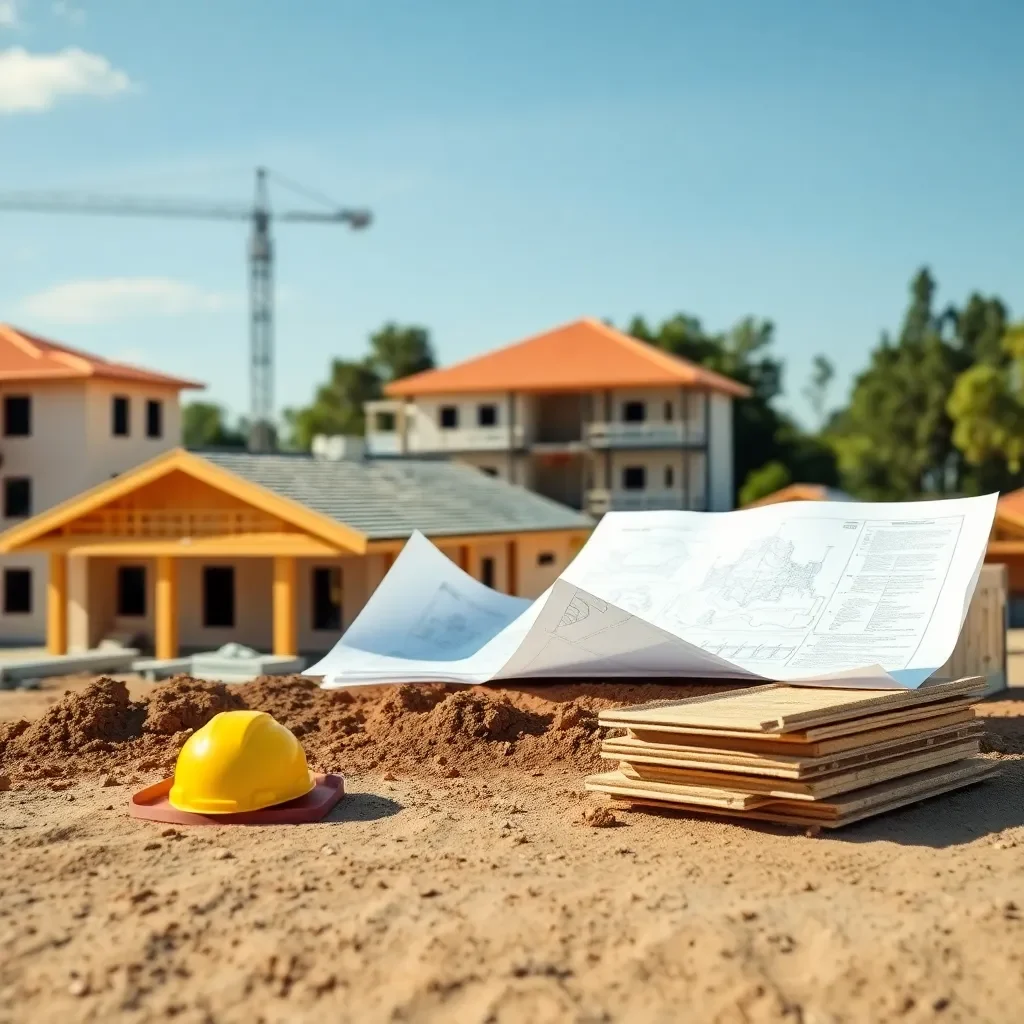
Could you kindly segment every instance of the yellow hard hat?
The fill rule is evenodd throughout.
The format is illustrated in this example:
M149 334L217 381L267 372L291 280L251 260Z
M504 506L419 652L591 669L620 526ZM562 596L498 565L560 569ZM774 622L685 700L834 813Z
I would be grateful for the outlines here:
M291 732L265 712L243 710L218 713L186 741L178 756L169 801L176 810L205 814L224 814L253 811L303 797L315 787L315 778L309 771L302 746Z

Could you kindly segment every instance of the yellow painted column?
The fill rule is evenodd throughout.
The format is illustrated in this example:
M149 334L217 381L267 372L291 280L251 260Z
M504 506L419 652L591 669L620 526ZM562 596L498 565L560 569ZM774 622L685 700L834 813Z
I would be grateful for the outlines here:
M168 659L177 657L179 648L178 592L178 567L176 559L171 556L158 556L156 560L155 600L155 656L159 659Z
M274 561L273 584L273 654L278 655L297 655L297 626L296 561L294 557L284 556L275 556Z
M63 655L67 653L67 608L68 604L67 585L67 556L61 553L51 553L49 559L49 571L47 591L47 652L52 655Z

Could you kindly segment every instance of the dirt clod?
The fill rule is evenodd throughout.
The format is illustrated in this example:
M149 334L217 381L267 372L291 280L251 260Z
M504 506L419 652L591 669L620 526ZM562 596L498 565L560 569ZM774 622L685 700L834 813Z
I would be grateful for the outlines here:
M585 808L582 814L582 823L588 827L599 828L613 827L619 824L619 820L611 808L604 806L594 806Z

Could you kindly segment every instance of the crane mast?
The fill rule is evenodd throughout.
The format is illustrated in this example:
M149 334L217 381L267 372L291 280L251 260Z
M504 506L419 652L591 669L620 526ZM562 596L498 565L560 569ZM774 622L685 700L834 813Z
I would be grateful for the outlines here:
M272 451L276 442L273 424L274 415L273 258L273 245L270 235L270 213L265 171L261 168L257 170L256 192L249 253L250 271L250 372L251 418L248 449L256 454Z
M250 451L261 453L272 451L276 445L274 389L274 294L272 220L294 223L344 223L356 231L370 226L373 217L368 210L344 208L289 182L278 175L272 175L281 184L331 207L329 212L299 210L273 214L270 207L267 169L257 167L255 196L253 206L139 198L33 192L0 192L0 209L9 211L167 217L205 219L246 220L252 224L249 244L250 368L250 429L248 441Z

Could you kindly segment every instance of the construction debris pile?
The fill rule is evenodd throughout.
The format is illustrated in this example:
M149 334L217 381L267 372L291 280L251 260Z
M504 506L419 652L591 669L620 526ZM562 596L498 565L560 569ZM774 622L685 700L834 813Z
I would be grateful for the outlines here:
M627 732L602 740L601 757L620 762L618 770L588 777L586 787L632 805L727 815L793 825L835 828L980 781L994 773L993 762L977 757L982 729L971 705L983 695L984 679L972 678L910 690L865 691L773 685L602 711L599 724Z

